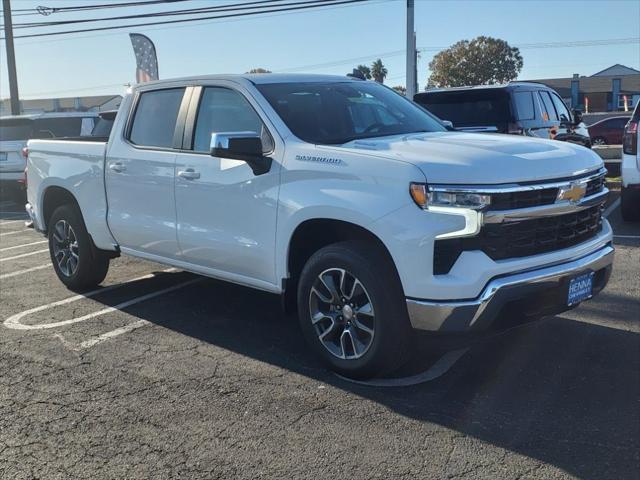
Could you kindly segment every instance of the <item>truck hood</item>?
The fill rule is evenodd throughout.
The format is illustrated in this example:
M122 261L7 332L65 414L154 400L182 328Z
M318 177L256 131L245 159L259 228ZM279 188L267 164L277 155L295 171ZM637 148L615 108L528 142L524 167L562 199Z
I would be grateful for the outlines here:
M439 184L497 184L556 179L573 176L597 169L603 165L603 161L598 155L586 148L565 142L510 135L492 134L478 134L455 132L433 132L353 141L338 147L354 153L364 153L391 158L417 165L424 173L428 182Z

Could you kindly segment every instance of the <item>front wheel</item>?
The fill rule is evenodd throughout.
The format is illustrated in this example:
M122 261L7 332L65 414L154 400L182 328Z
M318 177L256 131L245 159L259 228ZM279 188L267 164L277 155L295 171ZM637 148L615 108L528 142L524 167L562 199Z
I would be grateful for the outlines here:
M392 372L401 366L407 356L407 349L411 332L404 295L395 269L384 253L374 246L359 242L341 242L321 249L310 258L302 271L298 285L298 309L300 325L307 340L319 356L331 369L344 376L355 378L368 378Z
M53 213L49 222L48 233L50 255L54 269L59 279L71 290L80 291L93 288L103 281L106 276L109 265L109 257L104 253L96 249L87 231L79 209L74 205L69 204L58 207Z

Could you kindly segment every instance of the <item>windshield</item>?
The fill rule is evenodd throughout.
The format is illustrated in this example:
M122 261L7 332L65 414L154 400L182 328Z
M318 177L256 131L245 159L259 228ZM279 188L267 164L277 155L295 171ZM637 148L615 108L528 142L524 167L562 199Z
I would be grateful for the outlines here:
M287 126L299 138L312 144L342 144L357 139L422 132L446 131L445 127L433 116L395 92L374 82L360 82L348 81L343 83L336 82L320 83L294 83L257 85L258 90L263 94Z

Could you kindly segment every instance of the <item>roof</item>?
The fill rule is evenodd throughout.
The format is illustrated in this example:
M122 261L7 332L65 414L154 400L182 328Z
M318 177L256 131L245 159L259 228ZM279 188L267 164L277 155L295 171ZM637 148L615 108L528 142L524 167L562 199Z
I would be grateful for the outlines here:
M611 92L612 88L612 79L619 78L621 82L621 93L640 93L640 74L636 75L629 75L618 77L611 76L581 77L574 80L579 80L579 91L583 93L590 93ZM571 83L574 79L572 78L559 78L557 79L547 79L535 80L538 82L543 83L557 90L564 88L571 88Z
M292 74L264 73L262 74L218 74L188 77L184 77L159 80L136 85L137 86L170 83L224 80L231 81L246 80L257 85L263 84L286 83L331 83L357 81L362 81L351 77L334 75L310 74Z
M640 70L635 69L621 64L615 64L601 71L591 75L591 77L602 76L618 76L633 75L640 74Z
M40 113L32 114L14 115L0 116L0 121L15 120L34 120L44 118L59 118L82 117L96 117L99 112L92 112L88 111L86 112L56 112Z
M481 85L443 88L434 88L418 93L432 93L439 92L460 91L483 90L501 90L499 89L511 90L546 89L550 88L547 85L536 82L523 82L515 81L507 84Z

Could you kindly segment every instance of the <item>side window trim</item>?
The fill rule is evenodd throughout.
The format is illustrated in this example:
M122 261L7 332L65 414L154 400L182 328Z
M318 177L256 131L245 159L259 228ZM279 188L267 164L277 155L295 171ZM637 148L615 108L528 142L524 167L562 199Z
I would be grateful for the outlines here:
M265 157L271 155L275 149L276 143L274 137L266 123L258 112L244 94L237 89L224 85L201 85L193 87L193 92L189 104L189 108L184 129L184 135L182 145L182 152L203 155L208 155L208 152L201 152L193 150L193 144L195 139L196 123L201 102L206 88L215 88L231 90L242 97L253 110L270 138L273 148L268 152L264 153Z
M183 85L163 88L137 91L132 103L122 136L122 140L131 147L140 150L167 151L174 151L180 149L176 144L176 138L178 138L178 132L182 132L185 128L184 117L180 118L184 109L188 107L188 100L185 105L185 98L191 95L190 87ZM183 92L181 103L179 108L174 131L172 143L172 147L162 147L134 144L130 138L135 118L140 102L141 96L147 93L157 92L167 90L176 90L181 88Z

